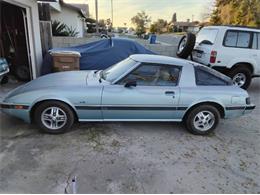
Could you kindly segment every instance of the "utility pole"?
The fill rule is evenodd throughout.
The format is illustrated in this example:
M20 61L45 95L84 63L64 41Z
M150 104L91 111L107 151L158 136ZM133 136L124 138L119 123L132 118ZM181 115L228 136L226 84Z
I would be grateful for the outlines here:
M113 16L113 0L111 0L111 15L112 19L111 17L112 23L111 28L113 28L113 21L114 23Z
M99 29L98 18L98 0L95 0L95 5L96 19L96 33L98 34L99 33Z

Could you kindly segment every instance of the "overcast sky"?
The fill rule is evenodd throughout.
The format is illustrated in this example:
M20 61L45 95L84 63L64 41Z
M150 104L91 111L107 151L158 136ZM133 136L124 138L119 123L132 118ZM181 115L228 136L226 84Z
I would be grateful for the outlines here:
M192 20L192 15L194 15L194 20L201 20L201 13L206 12L211 9L211 5L213 4L214 0L113 0L114 8L114 26L124 26L124 22L128 26L132 26L131 22L131 18L139 11L144 10L152 19L154 21L160 18L170 21L174 12L176 12L178 21L185 21L188 19ZM99 19L106 19L111 18L111 0L98 0L99 6ZM95 0L65 0L65 2L74 3L85 3L89 4L90 15L94 18L95 16Z

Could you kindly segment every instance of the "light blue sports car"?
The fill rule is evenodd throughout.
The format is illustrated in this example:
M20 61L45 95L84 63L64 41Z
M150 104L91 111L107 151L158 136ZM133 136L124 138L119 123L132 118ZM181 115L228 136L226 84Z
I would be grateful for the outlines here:
M207 67L185 60L162 56L152 55L134 55L105 70L101 71L81 71L63 72L46 75L30 82L16 89L9 93L1 104L1 107L4 112L22 119L28 122L35 123L44 131L50 133L60 133L64 132L72 126L74 122L101 121L169 121L184 122L187 128L191 133L203 135L208 133L214 130L218 124L221 118L229 118L238 117L253 110L256 107L250 103L250 99L246 91L233 85L231 80L225 76Z

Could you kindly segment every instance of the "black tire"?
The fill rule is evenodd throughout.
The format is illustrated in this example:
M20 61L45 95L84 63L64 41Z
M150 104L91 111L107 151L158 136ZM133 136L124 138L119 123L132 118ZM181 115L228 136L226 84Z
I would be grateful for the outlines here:
M17 79L21 81L30 81L30 71L28 66L24 65L17 65L16 67L15 65L14 72L14 73Z
M196 36L192 33L187 33L186 35L182 37L178 45L178 46L177 50L176 55L181 58L186 59L190 56L193 49L195 45L196 40ZM182 50L181 47L182 43L185 39L186 41L186 43L185 45Z
M251 70L247 67L245 66L247 65L241 65L232 69L231 70L228 75L233 81L235 84L235 78L238 74L242 74L245 75L245 81L243 85L241 84L242 85L236 84L240 87L244 89L246 89L250 86L252 78L252 74Z
M4 84L8 83L9 79L8 76L5 75L2 79L0 84Z
M101 39L108 39L110 37L107 35L103 35L105 34L101 35Z
M47 101L40 103L35 109L33 113L34 122L35 122L37 126L39 126L42 132L46 133L55 134L65 133L67 130L71 128L74 123L75 119L74 113L72 109L66 104L59 101ZM47 127L43 122L41 118L43 112L50 107L56 107L62 110L66 115L66 121L64 125L60 128L54 130Z
M196 107L190 111L189 112L185 118L185 125L188 131L196 135L205 135L211 133L217 126L219 122L220 118L220 114L218 110L218 109L213 106L209 105L201 105L197 107ZM210 112L214 117L214 124L212 121L212 125L209 129L203 130L202 130L196 127L195 122L196 119L194 118L197 118L197 114L201 113L202 112Z

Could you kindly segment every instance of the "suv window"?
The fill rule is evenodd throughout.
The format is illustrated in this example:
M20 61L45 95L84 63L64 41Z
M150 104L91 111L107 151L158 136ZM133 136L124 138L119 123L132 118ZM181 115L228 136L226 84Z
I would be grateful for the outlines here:
M231 47L245 48L249 48L250 44L250 40L251 34L250 32L238 31L232 30L228 30L226 33L224 40L224 46Z
M212 69L206 68L208 67L199 66L195 66L194 69L195 69L195 73L196 83L197 85L206 86L215 86L232 85L232 83L231 79L230 79L224 75L223 75Z
M260 51L260 33L258 33L258 48Z
M253 49L258 49L258 34L256 33L254 33L253 41L252 48Z
M134 70L126 76L123 80L118 83L123 84L133 80L137 82L137 85L144 86L177 86L179 78L181 68L177 66L167 65L147 64L143 64L138 67L138 68Z

